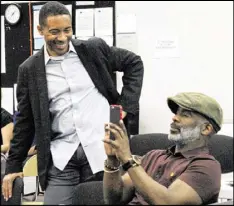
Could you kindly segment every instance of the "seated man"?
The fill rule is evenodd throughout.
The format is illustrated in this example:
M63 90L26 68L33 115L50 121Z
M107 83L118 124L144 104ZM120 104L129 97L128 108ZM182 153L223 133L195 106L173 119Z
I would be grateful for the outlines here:
M175 115L173 116L168 138L176 144L166 150L154 150L147 153L140 161L135 156L131 154L127 135L124 124L120 120L120 126L113 124L106 125L106 135L104 141L105 150L107 155L107 159L104 165L104 178L103 183L104 201L108 204L117 204L144 205L148 204L159 205L192 204L190 205L208 204L217 201L220 189L221 173L221 167L218 161L212 156L209 153L207 145L211 136L216 133L221 129L223 114L219 104L212 98L200 93L180 93L175 96L167 99L168 106ZM114 134L115 140L109 139L109 131ZM125 172L122 176L119 169L120 165Z

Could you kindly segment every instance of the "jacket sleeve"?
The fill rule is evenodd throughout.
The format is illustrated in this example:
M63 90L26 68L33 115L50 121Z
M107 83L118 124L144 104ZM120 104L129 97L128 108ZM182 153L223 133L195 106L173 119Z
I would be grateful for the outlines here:
M122 83L123 81L123 87L119 98L117 102L117 104L123 105L122 106L124 111L128 112L129 113L136 114L139 110L139 100L140 98L143 81L144 69L143 63L140 56L139 56L132 52L125 49L120 48L116 47L109 47L104 40L100 39L102 47L103 48L105 48L103 54L104 52L108 56L108 60L112 68L112 72L118 71L119 72L123 72Z
M22 172L22 164L25 159L26 159L28 151L32 143L35 131L33 118L32 111L30 103L29 92L27 77L27 72L26 68L22 66L23 67L20 66L18 71L17 86L17 91L18 109L19 113L16 118L16 122L14 128L14 133L13 138L11 142L9 153L6 164L6 170L5 174L20 172Z

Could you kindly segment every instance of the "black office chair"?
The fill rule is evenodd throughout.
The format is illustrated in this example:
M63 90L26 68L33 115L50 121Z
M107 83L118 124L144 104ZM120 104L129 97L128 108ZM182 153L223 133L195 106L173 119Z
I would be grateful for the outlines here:
M219 161L221 165L222 173L234 172L233 171L233 137L225 135L217 134L213 136L212 136L210 140L209 145L210 154L211 154Z
M210 154L214 156L220 163L221 165L222 173L226 173L234 171L233 170L233 137L225 135L216 134L211 137L208 147L209 147ZM132 137L130 144L131 150L133 154L142 155L146 154L149 151L155 149L165 149L172 145L172 143L167 139L168 134L158 133L152 133L150 134L146 134L136 135Z
M131 138L130 143L130 147L132 154L143 156L144 155L148 152L155 149L166 149L171 146L172 146L172 141L171 143L168 139L168 134L162 133L150 133L148 134L143 134L135 135Z

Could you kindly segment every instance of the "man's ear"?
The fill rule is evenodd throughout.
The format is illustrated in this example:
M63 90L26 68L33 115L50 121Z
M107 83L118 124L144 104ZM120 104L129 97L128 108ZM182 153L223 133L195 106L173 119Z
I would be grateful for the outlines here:
M39 33L39 34L43 36L43 30L41 26L39 25L37 25L37 29Z
M201 134L205 136L210 136L208 135L212 134L213 130L213 128L212 124L208 123L204 123L202 127Z

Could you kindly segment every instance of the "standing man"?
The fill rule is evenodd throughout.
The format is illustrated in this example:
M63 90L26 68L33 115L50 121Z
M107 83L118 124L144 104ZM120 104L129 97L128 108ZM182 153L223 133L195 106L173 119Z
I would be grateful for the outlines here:
M89 178L94 174L103 170L103 162L106 156L101 139L104 135L103 126L105 122L109 121L109 104L121 104L125 114L130 113L135 114L139 109L139 101L143 78L143 64L140 57L129 51L114 47L109 47L101 38L95 38L85 41L72 39L72 21L70 13L64 5L58 2L48 2L40 9L38 31L43 36L46 43L42 49L19 66L17 85L17 94L19 115L17 116L15 128L6 168L6 175L3 181L2 189L5 199L12 197L12 183L17 176L22 176L22 164L32 143L35 134L38 158L38 173L41 186L45 193L44 204L64 204L68 205L72 203L73 187ZM121 94L118 93L112 80L113 71L123 72L123 86Z

